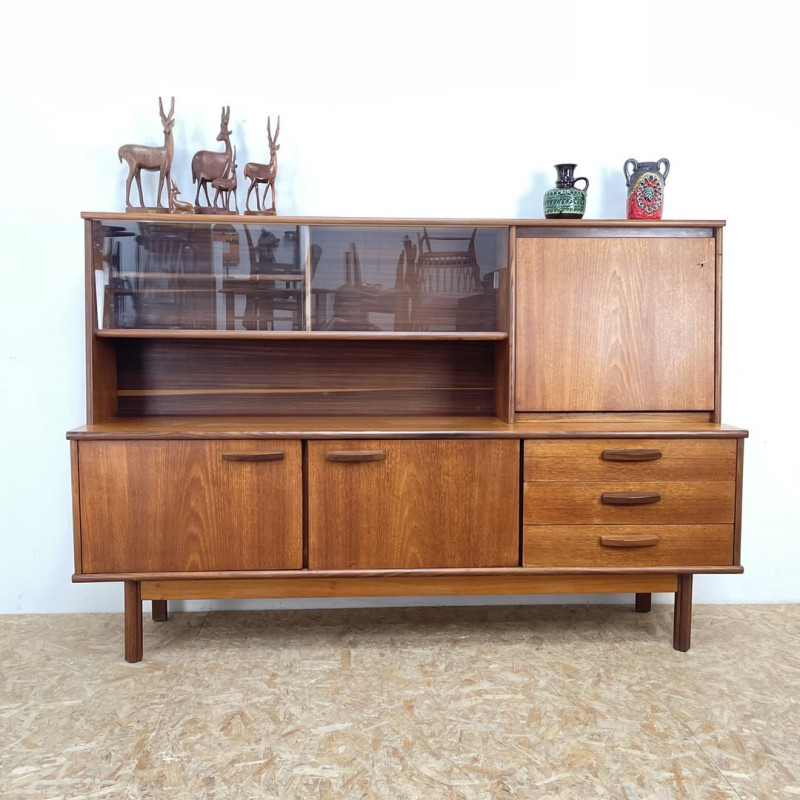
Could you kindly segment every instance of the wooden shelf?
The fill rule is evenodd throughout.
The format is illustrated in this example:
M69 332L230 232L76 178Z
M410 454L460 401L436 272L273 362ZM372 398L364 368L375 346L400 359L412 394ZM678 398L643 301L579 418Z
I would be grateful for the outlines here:
M152 329L102 329L95 331L95 336L102 338L141 339L164 339L237 340L248 339L269 340L286 339L291 340L378 341L503 341L508 339L507 332L407 332L385 331L269 331L221 330Z
M413 218L278 216L268 216L221 214L210 215L200 214L181 214L159 213L137 209L136 212L82 212L81 217L86 220L139 222L188 223L211 225L221 223L236 223L254 225L326 225L356 227L361 225L398 227L407 226L475 226L492 227L529 226L558 228L583 227L619 227L640 228L679 227L683 228L704 227L722 227L726 222L719 220L670 220L584 219L574 220L570 219L478 218Z
M412 438L452 438L488 436L498 438L602 438L613 436L619 438L664 438L701 437L742 438L747 436L747 431L728 425L706 422L625 421L618 416L605 422L589 421L549 420L508 423L493 416L372 416L235 416L231 415L205 416L187 416L116 417L77 428L67 434L69 439L84 440L117 438L148 439L235 438Z

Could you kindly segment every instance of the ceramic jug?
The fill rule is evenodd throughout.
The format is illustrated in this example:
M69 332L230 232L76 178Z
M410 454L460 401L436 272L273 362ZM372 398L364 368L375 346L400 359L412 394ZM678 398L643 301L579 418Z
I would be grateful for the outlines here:
M671 163L665 157L655 162L638 162L634 159L628 159L624 165L624 173L626 178L627 194L627 219L662 219L664 187ZM663 164L663 173L660 171Z
M545 192L543 201L545 218L570 218L579 219L583 216L586 206L586 194L589 184L588 178L582 177L574 178L573 174L577 164L558 164L554 166L557 171L556 187ZM576 188L574 184L579 181L585 181L583 189Z

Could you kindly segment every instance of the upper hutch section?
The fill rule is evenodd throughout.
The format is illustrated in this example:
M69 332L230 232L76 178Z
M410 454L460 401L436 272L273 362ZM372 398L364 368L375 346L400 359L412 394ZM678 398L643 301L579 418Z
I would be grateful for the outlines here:
M643 414L692 422L720 422L721 221L349 219L218 215L86 213L88 413L90 424L119 417L242 416L499 418L507 423L591 415L606 422Z
M89 267L95 291L95 329L105 336L150 331L285 333L462 334L507 335L509 231L502 225L461 223L435 224L410 221L348 221L345 225L314 219L262 218L255 222L242 217L86 214L91 252Z

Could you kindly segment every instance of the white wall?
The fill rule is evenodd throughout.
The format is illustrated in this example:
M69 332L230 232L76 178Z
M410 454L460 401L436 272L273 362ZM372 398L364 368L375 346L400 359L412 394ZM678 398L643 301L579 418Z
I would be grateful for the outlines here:
M0 415L5 433L0 468L0 613L119 610L119 585L73 586L69 458L64 432L84 421L83 244L79 211L123 210L125 169L115 154L123 142L161 143L157 97L176 95L174 177L191 200L189 161L195 150L214 145L221 105L229 104L240 164L266 157L266 116L282 115L278 211L301 215L541 217L541 195L554 181L556 161L575 161L591 181L587 217L624 217L623 161L670 158L665 217L725 219L724 419L750 429L745 477L743 576L699 577L694 594L700 602L800 602L800 455L797 203L800 85L798 4L766 0L742 12L722 3L647 4L609 0L603 3L240 3L16 4L4 14L1 150L4 155L0 221Z

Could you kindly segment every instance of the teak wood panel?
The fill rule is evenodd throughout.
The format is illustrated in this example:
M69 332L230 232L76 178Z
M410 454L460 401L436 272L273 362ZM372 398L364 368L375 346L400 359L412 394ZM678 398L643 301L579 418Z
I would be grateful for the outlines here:
M297 569L302 567L302 459L300 442L238 441L82 442L78 445L82 563L77 570L86 573L107 573L261 569ZM269 453L282 453L280 460L229 460L225 457L263 457Z
M516 248L516 411L547 412L628 411L712 411L715 400L715 376L716 264L713 238L600 238L519 238Z
M309 567L313 569L342 569L513 566L519 564L519 442L511 440L341 441L308 443L308 531ZM330 461L331 453L383 453L368 461Z
M494 341L378 341L219 340L142 338L117 340L119 416L236 414L241 415L311 414L342 415L491 415L494 408Z
M733 525L661 525L657 526L625 525L559 525L555 526L523 526L523 567L559 567L570 566L601 567L698 566L727 565L733 564ZM630 546L613 546L613 542L625 541Z
M416 576L319 578L311 576L299 580L291 578L248 579L150 580L141 582L142 599L148 600L249 598L346 597L481 595L577 593L676 592L677 578L676 574L629 573L602 575L598 574L473 576L447 576L425 577Z
M652 525L659 524L693 524L734 523L736 483L731 481L664 482L659 481L633 482L604 481L598 482L526 482L523 489L523 520L525 524L597 524L601 525L630 524ZM644 493L658 493L660 499L656 502L641 504L609 504L603 501L603 494Z
M636 480L640 479L669 481L708 480L736 480L737 440L684 439L680 440L658 439L627 440L623 439L597 439L575 440L559 440L525 441L524 446L524 481L563 481Z

